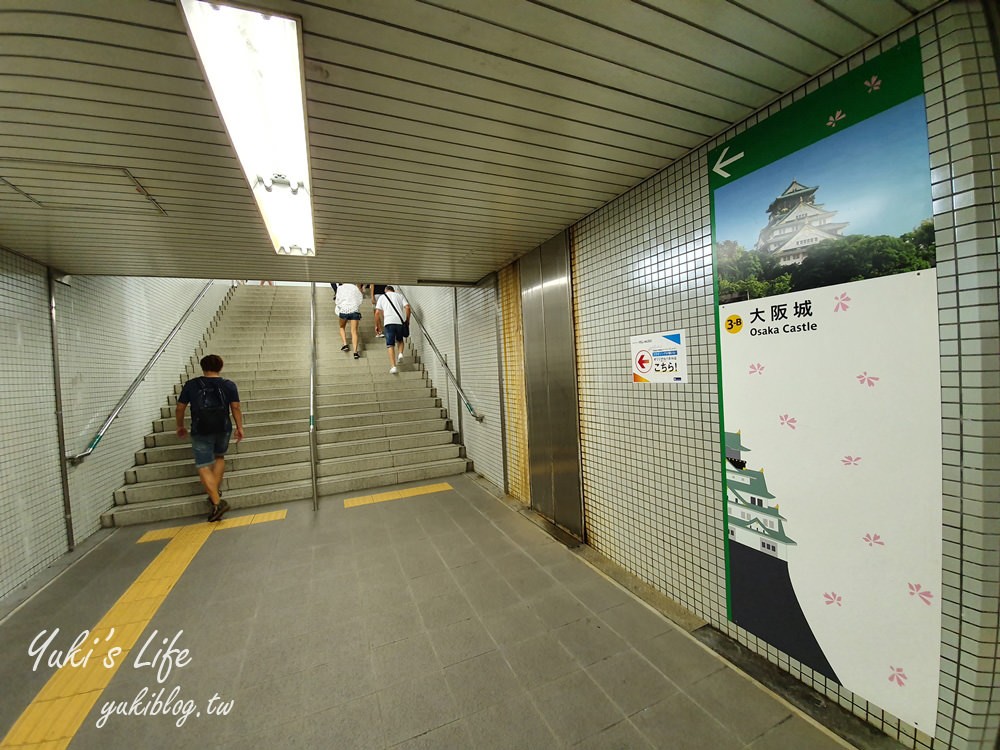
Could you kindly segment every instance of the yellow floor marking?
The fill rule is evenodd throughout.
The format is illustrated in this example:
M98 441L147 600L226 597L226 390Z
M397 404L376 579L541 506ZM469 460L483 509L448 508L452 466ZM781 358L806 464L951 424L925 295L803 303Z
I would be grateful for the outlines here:
M288 511L283 509L284 510L275 511L267 513L253 515L250 524L255 524L284 519Z
M392 491L377 494L353 497L344 500L344 507L349 508L376 503L445 491L453 489L451 485L447 483L441 483L404 490Z
M137 541L141 543L144 542L155 541L173 538L182 527L174 527L148 531Z
M168 543L90 631L90 640L80 647L78 662L91 647L93 652L84 665L75 667L68 663L55 671L0 743L0 749L65 750L121 665L128 660L128 655L167 596L213 531L284 519L286 510L232 518L215 524L204 523L147 532L137 542L147 542L156 539L171 539ZM111 666L107 666L105 659L115 647L122 650L110 659ZM68 647L62 639L57 648L55 640L49 650ZM45 669L48 650L39 663L39 669Z
M284 519L287 514L287 509L275 511L242 516L225 519L219 522L211 524L214 530L222 530ZM180 526L148 531L136 542L141 543L173 538L176 534L188 526Z

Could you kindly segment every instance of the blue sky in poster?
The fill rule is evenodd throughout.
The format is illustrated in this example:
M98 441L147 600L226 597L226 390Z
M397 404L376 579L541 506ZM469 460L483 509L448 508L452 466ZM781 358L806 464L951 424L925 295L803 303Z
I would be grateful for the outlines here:
M806 186L819 186L815 202L836 213L835 221L849 222L843 234L899 235L911 230L932 215L929 163L924 96L919 96L768 165L716 191L714 196L715 241L735 240L748 250L752 249L768 219L767 208L774 199L787 189L793 179Z

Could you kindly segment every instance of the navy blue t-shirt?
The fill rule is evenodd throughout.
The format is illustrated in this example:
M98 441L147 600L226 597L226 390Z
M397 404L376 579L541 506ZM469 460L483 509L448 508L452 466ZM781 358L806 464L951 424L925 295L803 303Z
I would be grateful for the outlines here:
M237 386L234 382L221 377L215 378L203 376L186 381L178 398L178 403L191 404L201 389L204 381L216 381L221 388L227 406L232 403L239 403L240 399ZM226 432L232 431L232 423L227 410L226 423ZM191 409L192 424L197 417L196 406L192 405Z

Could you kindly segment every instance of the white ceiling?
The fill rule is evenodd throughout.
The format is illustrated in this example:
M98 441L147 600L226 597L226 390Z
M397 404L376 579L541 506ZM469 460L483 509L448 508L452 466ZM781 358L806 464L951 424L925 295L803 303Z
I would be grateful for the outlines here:
M309 259L275 256L192 49L178 6L168 0L0 0L0 245L71 274L273 279L474 282L495 271L829 66L937 4L934 0L264 0L252 5L302 18L317 256Z

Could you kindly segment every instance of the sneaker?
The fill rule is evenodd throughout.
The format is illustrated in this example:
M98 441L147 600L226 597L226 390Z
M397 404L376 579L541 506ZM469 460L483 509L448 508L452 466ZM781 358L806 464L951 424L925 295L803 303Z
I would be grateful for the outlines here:
M394 366L389 369L389 373L392 374L397 374L398 370L397 367Z
M349 345L345 344L341 347L341 351L343 352L347 352L350 348Z
M360 353L358 352L354 352L353 356L355 360L361 359L360 358Z
M220 500L219 504L215 508L208 520L211 522L217 522L221 520L223 516L230 508L229 504L224 500Z
M216 507L212 501L210 496L206 496L206 501L205 501L207 505L209 510L208 514L209 518L214 514ZM219 496L221 502L222 497L222 493L220 491Z
M375 337L378 338L385 338L384 333L377 333Z
M401 362L403 358L403 354L401 353L400 352L397 356L396 361L397 363Z

